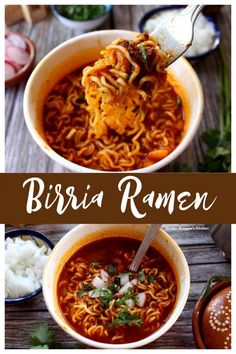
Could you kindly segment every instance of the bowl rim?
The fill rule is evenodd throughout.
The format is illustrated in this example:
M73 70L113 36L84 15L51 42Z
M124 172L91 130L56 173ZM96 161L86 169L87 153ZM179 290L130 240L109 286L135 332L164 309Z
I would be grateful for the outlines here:
M57 9L57 6L59 5L50 5L52 12L56 17L59 17L67 20L72 22L73 23L83 23L93 21L100 19L108 14L112 11L112 5L106 4L105 4L104 3L105 9L104 13L94 18L85 20L78 20L72 19L62 15Z
M221 39L221 32L216 22L213 18L212 16L206 15L203 12L202 15L213 25L214 29L214 39L212 45L209 50L205 52L198 55L190 56L186 55L186 58L191 61L199 60L204 58L216 50L220 43ZM143 33L145 23L150 19L153 15L163 11L179 9L186 7L183 5L161 5L160 7L156 8L154 8L144 14L141 18L138 24L138 30Z
M87 40L91 40L97 36L105 36L111 34L111 33L118 37L123 36L137 35L138 32L126 30L108 30L94 31L79 35L63 42L57 46L51 51L43 57L43 58L33 71L26 85L23 101L23 108L25 121L29 131L33 139L36 143L43 151L47 155L54 161L67 169L76 173L146 173L155 172L172 162L185 150L192 140L201 122L204 108L204 99L202 86L197 74L191 64L183 57L177 59L183 63L193 79L197 92L196 96L199 102L198 109L194 114L197 118L191 128L188 127L179 145L166 157L150 166L126 171L107 171L89 168L72 162L63 157L53 150L46 141L42 134L38 133L30 117L29 106L30 108L30 94L32 83L34 82L34 78L48 59L67 46L75 43L86 38Z
M29 236L40 239L41 240L46 244L48 248L52 251L54 247L54 245L46 235L38 231L27 229L21 228L23 229L16 229L6 232L5 233L5 240L8 238L14 238L24 236ZM21 302L23 302L35 296L41 292L42 292L42 286L39 287L39 288L32 292L26 295L20 297L14 298L5 298L5 303L7 304L11 304Z
M45 285L46 283L47 272L49 272L50 264L54 256L54 255L73 234L79 233L80 229L89 226L86 224L79 224L66 233L55 246L53 250L50 254L43 273L43 294L45 303L49 312L57 324L68 334L78 341L94 348L103 349L129 349L141 347L157 339L163 335L175 324L182 312L187 301L190 289L190 272L188 263L182 250L175 240L167 232L160 228L162 235L166 239L168 243L171 243L182 262L184 268L185 276L184 294L179 300L177 309L174 317L170 315L165 324L156 331L148 336L140 340L134 342L122 344L114 344L98 342L90 339L74 331L66 321L59 317L56 311L52 311L52 306L47 296L48 294L48 286ZM96 226L103 226L105 231L108 226L113 228L117 226L117 230L121 226L125 227L128 224L96 224ZM55 263L60 264L60 260ZM96 230L91 233L96 233ZM89 235L91 232L87 232Z
M33 68L34 63L36 55L36 48L35 44L29 37L17 32L14 32L10 31L5 33L5 38L11 34L13 34L17 35L22 38L25 42L27 46L29 55L30 55L28 62L11 78L7 80L5 80L5 85L9 85L15 84L25 77L28 74L30 74L30 70L34 69Z

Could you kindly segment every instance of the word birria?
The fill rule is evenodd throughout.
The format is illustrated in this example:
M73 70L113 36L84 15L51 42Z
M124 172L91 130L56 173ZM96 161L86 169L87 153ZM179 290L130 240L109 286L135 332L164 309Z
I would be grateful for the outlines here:
M183 212L191 208L194 210L201 209L206 212L211 209L217 200L217 196L209 197L208 192L200 193L192 193L185 191L178 193L174 190L163 193L153 190L146 194L143 193L143 186L141 180L135 176L125 176L118 181L117 189L112 197L109 192L106 199L105 191L101 190L97 193L94 193L93 189L88 183L84 190L77 189L73 186L64 187L61 183L47 186L41 178L37 177L31 177L24 181L23 188L28 188L27 193L26 210L28 214L36 213L42 209L54 209L57 214L62 215L67 211L72 212L81 209L88 209L92 206L100 208L104 207L104 212L113 207L115 216L119 213L130 213L137 219L142 219L146 217L149 209L166 209L170 216L175 210ZM108 203L112 200L112 205Z

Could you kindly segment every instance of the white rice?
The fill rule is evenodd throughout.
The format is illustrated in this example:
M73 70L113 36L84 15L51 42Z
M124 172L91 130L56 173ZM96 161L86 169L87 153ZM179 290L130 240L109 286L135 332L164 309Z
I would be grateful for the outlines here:
M213 43L214 39L215 32L214 27L212 23L208 21L206 17L200 13L195 23L194 30L194 39L191 47L183 54L187 57L197 56L206 53L210 49ZM159 13L158 13L152 17L148 20L146 22L144 26L144 31L151 33L155 29L156 25L166 21L172 17L178 14L181 10L165 10Z
M44 244L41 248L32 240L28 239L24 241L21 237L11 238L8 237L5 241L5 298L17 298L28 294L40 288L42 280L43 269L50 251Z

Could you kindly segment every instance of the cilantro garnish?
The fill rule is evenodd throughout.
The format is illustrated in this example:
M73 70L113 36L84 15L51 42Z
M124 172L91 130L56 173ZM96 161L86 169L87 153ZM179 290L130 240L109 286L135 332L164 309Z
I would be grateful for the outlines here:
M107 271L110 276L114 275L114 274L116 270L116 268L114 264L110 263L108 266L108 270Z
M124 311L120 312L119 313L117 317L110 325L110 327L113 327L124 324L124 325L131 326L139 326L141 325L143 321L142 318L138 317L137 315L131 314L128 311L128 307L126 307Z
M145 280L146 278L145 274L141 271L139 272L138 273L138 277L141 282Z
M156 276L152 274L151 274L149 278L149 284L151 284L156 280Z

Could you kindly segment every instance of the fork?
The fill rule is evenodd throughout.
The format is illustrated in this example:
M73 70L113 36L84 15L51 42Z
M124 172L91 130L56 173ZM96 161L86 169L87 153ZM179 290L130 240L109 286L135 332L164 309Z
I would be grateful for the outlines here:
M147 251L156 235L158 235L159 230L162 224L153 224L149 226L142 242L132 262L129 267L128 267L130 271L135 272L137 272L140 265Z
M168 56L167 67L171 64L181 56L191 45L193 40L194 30L194 25L197 17L204 6L205 5L190 5L185 8L180 13L166 21L157 26L154 30L150 35L158 44L162 52L163 52Z

